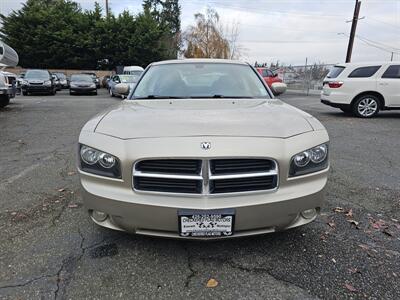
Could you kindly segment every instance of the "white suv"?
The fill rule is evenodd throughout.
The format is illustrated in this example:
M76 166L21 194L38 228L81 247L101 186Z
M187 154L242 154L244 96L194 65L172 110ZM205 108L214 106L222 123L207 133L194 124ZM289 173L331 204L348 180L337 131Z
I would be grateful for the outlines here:
M321 102L327 105L338 108L345 112L353 112L357 117L369 118L374 117L381 110L389 110L400 109L400 62L386 62L382 63L349 63L337 65L331 70L325 79L323 85L323 89L321 93Z

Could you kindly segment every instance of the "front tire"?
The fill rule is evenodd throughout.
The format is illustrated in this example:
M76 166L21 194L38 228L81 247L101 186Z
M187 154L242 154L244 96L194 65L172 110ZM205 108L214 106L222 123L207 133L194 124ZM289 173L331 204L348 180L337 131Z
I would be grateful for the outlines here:
M2 108L6 106L10 103L10 97L7 95L3 96L0 96L0 108Z
M378 114L380 107L380 102L379 98L374 95L367 95L369 94L358 97L352 105L352 110L354 114L358 117L363 118L370 118L374 117Z
M28 92L26 91L24 91L22 92L23 96L28 96Z

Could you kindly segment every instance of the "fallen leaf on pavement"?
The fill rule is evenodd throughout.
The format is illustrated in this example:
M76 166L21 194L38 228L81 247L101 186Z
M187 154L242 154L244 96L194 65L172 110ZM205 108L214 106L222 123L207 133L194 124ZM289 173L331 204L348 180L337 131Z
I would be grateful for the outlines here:
M68 205L68 208L76 208L79 206L76 204L72 203Z
M334 212L344 212L344 209L341 207L335 207L334 210Z
M218 286L219 282L218 284L218 281L212 278L210 279L209 279L206 286L209 288L213 288L217 286Z
M368 246L363 244L359 244L358 246L363 249L365 250L369 250L369 247Z
M67 175L70 176L74 175L77 173L74 171L70 171L72 172L68 172Z
M336 261L333 257L332 260L332 262L336 263Z
M62 192L65 191L65 188L62 188L58 189L58 192Z
M348 219L347 221L356 226L360 225L359 224L359 222L352 219Z
M394 236L392 232L387 229L384 229L382 232L387 235L391 237L393 237Z
M335 223L332 221L327 223L330 227L335 227Z
M351 209L344 215L347 217L352 217L353 215L352 209Z
M353 292L357 292L356 288L355 287L351 285L346 283L345 286L349 291Z

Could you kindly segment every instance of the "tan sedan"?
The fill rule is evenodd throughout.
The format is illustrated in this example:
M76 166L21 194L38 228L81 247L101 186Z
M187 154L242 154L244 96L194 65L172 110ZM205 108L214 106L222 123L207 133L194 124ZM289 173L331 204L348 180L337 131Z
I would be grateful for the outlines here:
M149 66L127 100L94 117L83 127L79 139L79 170L84 203L93 221L104 227L140 234L167 237L196 238L224 238L260 234L288 229L309 223L316 218L322 204L329 166L328 157L328 134L320 122L310 115L276 99L255 70L248 64L236 61L203 60L177 60L154 63ZM121 92L126 92L127 86L119 86Z

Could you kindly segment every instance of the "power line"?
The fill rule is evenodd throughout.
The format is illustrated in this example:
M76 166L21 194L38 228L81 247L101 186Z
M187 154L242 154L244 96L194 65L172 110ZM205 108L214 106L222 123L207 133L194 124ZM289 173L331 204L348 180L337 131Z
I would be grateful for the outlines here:
M298 16L318 18L322 18L326 19L327 17L330 18L344 18L344 16L340 15L315 14L310 14L299 12L280 11L274 10L268 10L260 8L240 6L240 5L228 3L223 3L216 1L209 1L193 0L190 2L195 2L199 4L203 4L204 5L205 3L214 5L217 7L230 9L242 11L250 11L256 13L265 15L266 14L278 15L282 14Z

